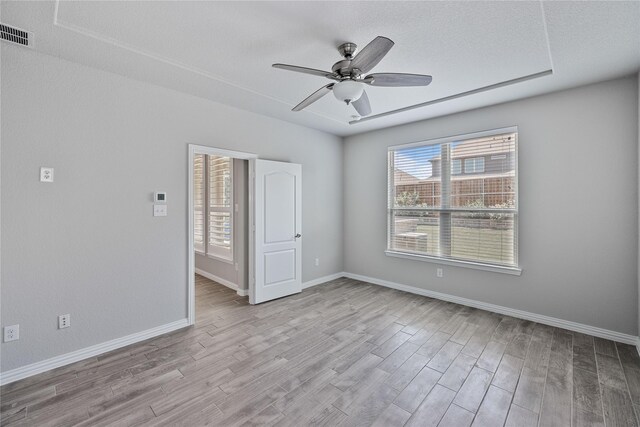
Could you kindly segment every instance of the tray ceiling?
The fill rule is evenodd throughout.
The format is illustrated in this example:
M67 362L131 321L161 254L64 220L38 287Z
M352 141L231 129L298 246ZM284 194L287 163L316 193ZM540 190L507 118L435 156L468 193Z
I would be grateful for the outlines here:
M636 72L640 65L640 2L246 2L3 2L2 22L35 32L35 50L243 109L340 135L347 135L558 90ZM377 35L388 36L397 44L373 71L432 74L433 84L419 88L366 88L375 114L439 98L551 69L554 75L350 126L354 110L328 95L302 112L290 112L291 108L315 90L330 82L322 78L273 69L270 64L280 62L329 70L332 64L341 59L335 47L348 40L362 47Z

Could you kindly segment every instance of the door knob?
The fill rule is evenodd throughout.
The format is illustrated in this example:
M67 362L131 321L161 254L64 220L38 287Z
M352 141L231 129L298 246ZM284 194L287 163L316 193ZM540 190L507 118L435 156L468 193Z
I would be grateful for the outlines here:
M301 236L301 234L299 233L294 236L296 238L300 238Z

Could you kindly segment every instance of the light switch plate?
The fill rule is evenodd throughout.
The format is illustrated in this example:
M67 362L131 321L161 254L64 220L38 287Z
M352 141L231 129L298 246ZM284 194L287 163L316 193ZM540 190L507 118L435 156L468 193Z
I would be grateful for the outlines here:
M54 170L53 168L45 167L41 167L40 170L40 182L53 182L54 180Z
M167 216L167 205L163 204L153 204L154 208L153 213L154 217L165 216Z

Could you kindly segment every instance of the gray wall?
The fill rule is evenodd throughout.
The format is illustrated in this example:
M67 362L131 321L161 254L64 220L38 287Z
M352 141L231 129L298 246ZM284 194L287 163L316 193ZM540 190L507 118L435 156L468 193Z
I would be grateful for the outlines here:
M0 370L4 371L185 318L187 314L187 227L188 143L256 153L263 158L303 164L303 281L342 271L342 141L337 137L86 67L3 43L1 47L2 139L1 180L1 243L2 325L20 324L20 341L1 344L2 362ZM168 217L152 217L152 193L157 190L168 191ZM55 167L55 183L49 184L38 182L40 166ZM57 331L58 314L71 313L71 328ZM319 267L314 266L314 257L322 259Z
M233 226L234 230L233 237L233 263L226 262L197 253L195 253L195 267L216 276L229 281L234 284L240 289L248 289L248 180L248 160L234 159L233 170L233 196L234 204L238 206L238 212L233 211ZM239 265L236 271L235 264Z
M634 76L622 79L358 135L346 138L344 147L345 187L344 200L345 268L348 272L386 280L635 335L638 326L638 78ZM436 278L436 264L385 256L386 234L386 146L509 126L519 126L520 262L523 272L520 277L444 265L444 278Z

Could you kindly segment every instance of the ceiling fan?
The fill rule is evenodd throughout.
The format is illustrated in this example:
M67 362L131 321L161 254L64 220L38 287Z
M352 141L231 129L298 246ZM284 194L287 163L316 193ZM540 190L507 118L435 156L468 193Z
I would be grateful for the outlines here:
M314 75L337 81L337 83L330 83L313 93L292 109L292 111L300 111L332 91L337 99L353 106L360 116L366 116L371 114L371 106L363 85L386 87L426 86L431 83L432 77L427 75L400 73L375 73L361 77L376 66L394 45L394 41L382 36L378 36L367 45L356 55L357 45L351 42L343 43L338 47L338 51L345 58L333 64L331 72L304 67L275 63L272 67Z

